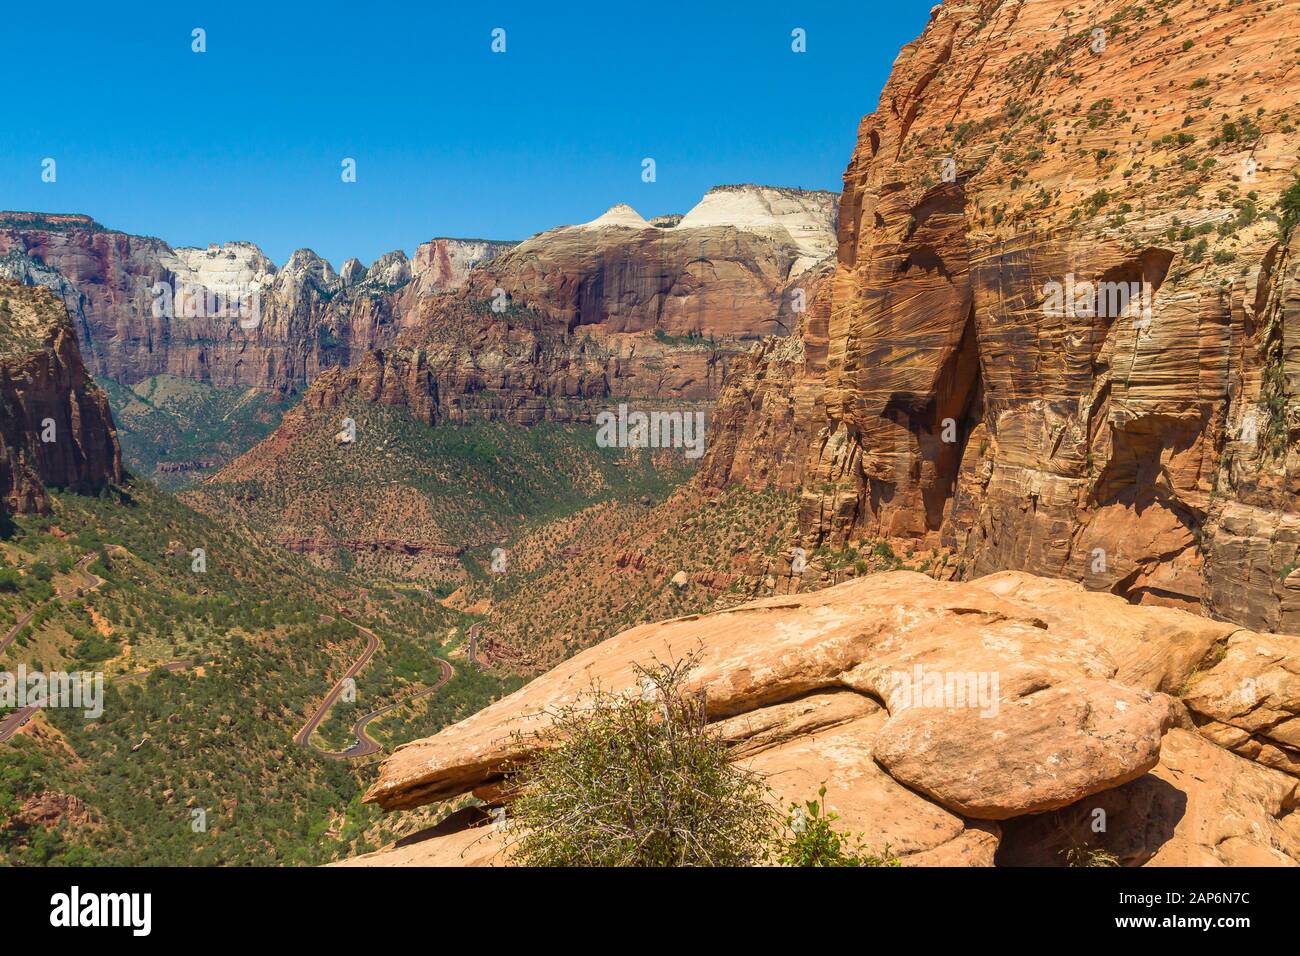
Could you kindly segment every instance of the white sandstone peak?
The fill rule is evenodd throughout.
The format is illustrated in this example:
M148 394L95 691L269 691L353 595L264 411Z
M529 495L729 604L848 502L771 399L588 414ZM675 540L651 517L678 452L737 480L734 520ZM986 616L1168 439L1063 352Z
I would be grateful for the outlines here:
M836 193L755 185L714 187L682 219L676 230L723 226L728 226L744 231L767 234L786 233L801 254L792 272L797 273L836 252L838 197Z
M330 263L319 256L312 249L296 249L279 273L276 281L277 289L287 291L289 286L299 290L309 283L319 291L329 291L335 288L339 282L338 276Z
M411 263L404 251L399 249L383 254L370 265L365 279L365 283L391 288L396 288L404 285L412 279Z
M609 209L599 217L578 227L584 229L595 229L607 227L615 227L640 229L651 228L650 223L628 204L624 203L619 203Z
M161 256L162 264L177 276L179 281L191 284L197 284L216 291L270 284L276 273L276 267L254 243L238 241L220 245L212 244L205 249L181 247Z

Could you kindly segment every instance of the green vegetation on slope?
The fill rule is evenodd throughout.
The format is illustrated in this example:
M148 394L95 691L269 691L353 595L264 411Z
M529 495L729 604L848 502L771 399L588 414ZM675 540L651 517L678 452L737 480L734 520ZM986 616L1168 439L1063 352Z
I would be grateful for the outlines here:
M293 736L366 642L341 616L368 623L382 638L381 649L357 679L359 698L379 706L383 692L400 697L437 669L435 634L450 632L458 617L421 594L369 593L357 581L322 571L264 539L199 513L145 483L137 482L94 498L56 493L49 518L20 518L0 550L16 586L0 589L0 606L11 620L47 592L54 596L48 616L0 659L0 669L95 670L105 673L104 714L91 720L80 710L48 708L0 749L0 864L312 864L369 849L399 832L405 823L358 802L375 768L327 759L293 743ZM490 677L464 690L457 713L476 711L503 691ZM98 556L88 569L105 583L89 591L72 564L87 552ZM85 808L42 823L34 808L52 801ZM205 550L206 571L194 571L194 548ZM172 673L159 665L185 661Z
M254 446L274 429L290 404L275 392L245 387L219 387L160 374L129 387L108 379L96 379L109 398L125 462L131 472L152 479L166 490L188 486Z
M376 580L414 580L433 590L464 579L466 571L458 557L464 552L507 544L525 530L568 515L596 501L661 497L690 472L681 453L656 456L596 447L594 427L546 422L529 427L500 423L424 426L400 408L356 402L326 410L300 408L281 430L291 438L275 448L279 434L219 476L219 480L188 492L186 497L202 510L236 513L282 542L297 541L327 566L356 571ZM346 418L355 422L355 440L349 444L336 439Z
M482 574L459 598L464 603L491 602L484 633L509 648L506 663L529 670L547 666L636 624L734 606L775 592L769 577L785 567L779 556L797 542L795 495L788 493L735 488L711 494L691 482L654 508L639 502L602 502L565 521L555 521L519 537L511 546L507 574ZM685 583L673 583L678 574L685 574Z

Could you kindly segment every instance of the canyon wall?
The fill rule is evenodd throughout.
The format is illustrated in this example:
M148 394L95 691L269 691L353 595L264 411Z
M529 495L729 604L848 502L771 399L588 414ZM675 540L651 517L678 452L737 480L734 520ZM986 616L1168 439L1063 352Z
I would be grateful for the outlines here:
M794 343L767 345L737 373L724 397L705 475L713 484L740 481L800 487L802 532L809 547L884 538L953 553L961 577L1010 568L1067 578L1143 601L1196 609L1262 630L1300 629L1300 516L1296 512L1300 300L1297 159L1300 89L1300 4L1255 2L1206 9L1187 0L1140 6L1048 0L936 6L922 37L902 49L876 111L865 117L843 182L837 259L823 325L810 319L800 332L812 361L790 362ZM810 446L800 468L769 468L767 457L800 451L792 431Z
M425 348L452 392L502 391L501 407L521 404L520 421L544 417L539 399L580 394L661 394L712 399L721 386L729 353L716 343L788 333L803 302L802 285L834 252L837 207L832 193L758 186L717 187L685 216L661 218L654 226L624 205L587 224L555 228L521 243L441 238L421 244L412 259L395 250L367 266L352 258L337 269L308 249L297 250L280 269L251 242L173 249L161 240L108 230L86 216L0 212L0 277L49 287L62 297L72 315L87 363L96 374L127 384L163 373L210 383L295 391L330 372L380 360L400 343ZM217 295L238 296L244 311L222 310ZM169 289L170 308L159 308L157 285ZM665 343L675 346L676 360L664 360Z
M406 406L424 423L502 420L525 424L546 420L587 421L613 398L655 403L710 402L720 394L734 360L764 334L787 335L801 320L825 280L833 252L837 213L833 193L734 185L713 189L686 216L654 226L625 204L616 206L591 222L541 233L470 271L455 293L420 298L391 346L377 348L317 377L304 400L309 407L335 407L355 392L370 401Z
M590 223L553 229L525 241L472 276L469 287L479 298L488 299L498 287L516 304L531 306L570 330L595 326L610 334L658 331L669 336L738 338L790 333L794 317L792 292L816 266L834 254L837 209L834 193L749 185L716 187L673 226L654 226L627 205L617 205Z
M74 330L63 304L48 290L0 280L0 515L49 512L46 485L89 493L122 478L121 456L107 399L90 378L83 366Z
M297 250L279 270L253 243L234 242L202 249L172 248L161 240L112 231L85 216L0 212L0 277L49 287L62 297L74 321L86 360L95 374L128 384L163 373L219 385L251 386L288 392L301 388L327 368L347 365L371 350L391 343L419 300L458 288L472 267L511 247L512 243L437 238L420 246L413 261L400 251L385 254L368 268L351 258L339 272L309 249ZM189 313L176 290L188 286L215 294L257 296L257 313L231 316L206 307L206 301L191 296ZM171 315L155 307L158 282L172 290Z

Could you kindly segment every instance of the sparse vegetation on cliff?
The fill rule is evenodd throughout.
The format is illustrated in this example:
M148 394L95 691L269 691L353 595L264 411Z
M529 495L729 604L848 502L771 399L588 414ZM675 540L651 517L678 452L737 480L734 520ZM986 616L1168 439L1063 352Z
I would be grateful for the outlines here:
M865 846L860 835L842 834L835 829L834 824L839 818L835 812L827 808L825 800L826 788L823 784L819 789L817 799L791 805L785 820L785 831L777 847L776 860L783 865L795 867L894 867L902 865L899 858L891 853L888 845L877 855Z

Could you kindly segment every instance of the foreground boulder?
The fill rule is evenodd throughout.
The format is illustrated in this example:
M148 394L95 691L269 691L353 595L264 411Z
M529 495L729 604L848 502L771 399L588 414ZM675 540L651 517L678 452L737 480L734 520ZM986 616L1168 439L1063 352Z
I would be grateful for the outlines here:
M1217 773L1238 764L1266 774L1269 805L1277 814L1294 799L1295 777L1233 757L1194 732L1201 712L1190 713L1175 695L1187 687L1202 687L1230 658L1223 651L1244 635L1239 628L1168 608L1132 606L1114 595L1087 591L1077 584L1008 571L966 583L939 582L919 573L900 571L860 578L821 591L765 599L730 610L636 627L582 653L483 711L427 739L401 746L386 763L365 800L395 810L472 793L496 803L505 766L529 757L529 733L547 726L551 709L598 686L616 692L637 691L636 665L694 655L698 662L688 680L688 691L704 694L710 718L744 764L763 774L780 804L810 797L823 782L845 828L862 833L876 848L887 844L909 864L990 864L1001 836L998 822L1058 810L1147 779L1160 760L1162 735L1173 725L1206 746L1181 763L1205 762ZM501 839L488 828L411 844L363 862L487 862L496 858ZM1228 764L1201 759L1206 754L1232 757Z
M1240 755L1294 775L1300 775L1300 650L1294 637L1283 635L1264 635L1240 629L1227 643L1222 661L1190 683L1185 702L1197 717L1203 734Z

